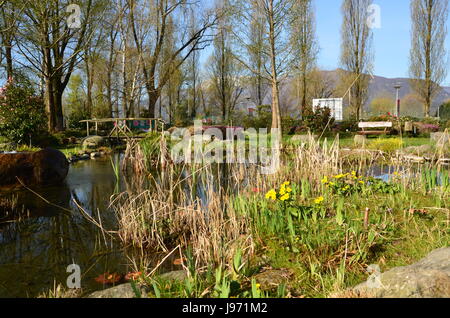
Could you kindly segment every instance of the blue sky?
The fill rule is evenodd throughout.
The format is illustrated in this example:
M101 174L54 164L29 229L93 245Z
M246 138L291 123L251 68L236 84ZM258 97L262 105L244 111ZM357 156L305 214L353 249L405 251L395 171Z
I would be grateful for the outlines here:
M374 40L373 44L374 54L374 74L377 75L391 78L400 77L408 77L410 43L411 39L410 34L410 0L376 0L373 2L381 7L381 29L374 29ZM324 69L334 69L339 65L340 45L340 31L342 20L340 8L342 0L315 0L316 14L317 34L320 48L321 48L318 61L319 66ZM443 84L450 85L450 74ZM449 42L447 36L447 49Z

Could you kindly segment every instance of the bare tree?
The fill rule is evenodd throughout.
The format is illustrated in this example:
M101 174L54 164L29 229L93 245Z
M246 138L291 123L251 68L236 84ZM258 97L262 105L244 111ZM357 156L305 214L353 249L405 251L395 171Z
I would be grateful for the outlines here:
M366 74L371 72L373 62L372 45L372 32L367 22L369 17L368 8L372 4L372 0L344 0L342 6L343 20L341 34L342 38L341 47L341 65L346 72L342 72L341 77L350 77L350 80L341 79L351 83L350 96L350 107L354 117L359 121L363 106L366 102L368 97L369 78Z
M335 83L330 76L329 72L323 71L317 68L313 68L307 75L307 82L305 95L307 100L311 100L315 98L330 98L335 91ZM304 84L300 81L295 81L291 87L290 95L294 96L298 96L299 92L303 91Z
M228 1L218 0L217 4L218 10L224 10L228 14L223 14L219 22L218 31L214 40L214 50L209 60L208 66L211 81L212 95L212 101L219 105L221 112L223 122L227 122L230 118L237 104L239 99L243 92L243 84L241 86L242 68L234 58L233 55L231 41L231 33L232 27L230 23Z
M307 110L309 97L308 93L309 76L315 67L318 51L318 46L315 31L315 15L312 0L303 0L294 2L293 11L294 16L291 35L296 59L295 66L298 72L298 81L297 86L298 92L298 100L302 114Z
M446 76L448 63L447 56L447 52L445 48L445 41L447 33L447 29L446 25L448 16L448 0L412 0L411 5L412 34L411 36L412 42L410 54L410 74L412 87L424 104L424 116L429 117L433 99L440 90L440 85Z
M50 131L60 131L64 129L62 100L64 91L76 66L81 62L84 50L90 43L94 31L97 27L95 20L101 13L105 4L104 0L85 0L79 2L84 14L80 16L81 29L73 29L68 26L66 10L72 1L65 1L51 0L35 1L23 0L26 5L22 14L17 33L17 46L23 58L27 63L19 62L25 67L32 69L44 81L45 93L44 98L49 119L48 126Z
M15 3L15 1L7 1L9 2L2 1L0 8L0 35L2 47L2 51L1 54L5 56L6 63L5 67L7 76L8 78L12 78L14 74L13 65L13 50L14 40L17 29L17 20L21 10L19 3Z
M200 52L193 47L194 43L193 43L190 48L192 52L186 63L187 63L187 82L189 86L188 90L189 92L188 104L188 108L190 119L194 120L196 118L199 105L199 88L200 66ZM189 36L193 37L195 33L198 28L198 23L195 15L196 13L191 9L190 15Z
M162 90L168 82L172 74L191 56L193 52L203 49L210 44L212 38L209 32L214 26L218 20L215 14L204 9L198 25L193 32L186 23L189 23L189 16L190 12L189 8L193 9L197 7L198 1L188 2L181 0L152 0L148 1L132 0L128 0L131 8L131 22L134 41L140 55L142 55L142 66L148 98L149 116L154 117L156 104L161 95ZM178 32L172 55L162 61L162 54L164 46L171 35L171 32ZM168 23L173 23L174 28L168 28ZM161 64L166 64L166 67L161 67Z
M250 97L257 106L263 105L269 87L269 83L263 75L268 63L268 56L264 53L267 52L267 47L265 27L265 18L263 12L257 4L253 2L251 8L250 29L249 44L247 47L247 52L249 59L249 64L251 68L257 71L256 73L252 72L250 75Z
M263 66L264 71L256 69L246 60L244 55L235 57L252 73L258 75L270 82L272 94L272 129L281 128L280 99L279 85L283 76L287 75L292 63L293 56L291 42L289 39L290 23L296 23L292 21L292 9L295 1L291 0L253 0L248 2L242 2L238 1L234 4L236 9L235 13L241 20L243 26L248 27L253 20L252 10L256 9L265 18L260 20L264 32L265 45L256 49L261 50L262 54L268 58L268 64ZM248 50L252 50L252 44L254 42L249 40L250 33L244 29L234 32L239 43Z

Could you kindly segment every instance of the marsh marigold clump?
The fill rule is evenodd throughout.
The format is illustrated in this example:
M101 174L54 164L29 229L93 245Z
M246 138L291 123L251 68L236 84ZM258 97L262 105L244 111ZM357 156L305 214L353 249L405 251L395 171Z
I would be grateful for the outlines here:
M291 183L287 181L280 186L279 190L273 189L266 193L266 199L271 199L269 200L275 201L280 200L278 201L284 202L290 200L292 196L292 188L290 187Z

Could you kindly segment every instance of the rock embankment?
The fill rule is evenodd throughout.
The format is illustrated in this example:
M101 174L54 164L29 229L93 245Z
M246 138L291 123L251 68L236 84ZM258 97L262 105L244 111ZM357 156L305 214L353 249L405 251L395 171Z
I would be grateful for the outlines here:
M67 176L69 169L69 163L64 154L56 149L47 148L37 152L9 153L0 154L0 186L11 186L20 185L19 178L25 185L51 185L61 183Z
M450 247L433 251L428 256L416 263L408 266L394 268L384 273L374 276L366 282L359 285L352 289L358 295L364 295L376 298L450 298Z

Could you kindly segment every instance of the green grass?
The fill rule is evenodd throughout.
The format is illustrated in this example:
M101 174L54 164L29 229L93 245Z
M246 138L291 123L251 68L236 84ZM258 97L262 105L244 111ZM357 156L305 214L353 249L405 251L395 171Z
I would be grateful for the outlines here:
M193 276L181 282L150 280L144 282L153 288L148 297L284 297L288 292L290 296L316 298L329 297L366 280L369 275L366 271L367 265L378 264L384 272L396 266L408 265L418 260L434 249L449 246L449 173L444 171L444 182L441 187L436 183L437 173L430 170L417 182L415 187L403 185L400 178L380 186L367 185L363 191L345 196L335 193L323 186L319 188L312 182L304 180L301 185L293 185L292 200L287 203L265 199L264 194L238 195L231 199L233 208L241 215L247 216L251 223L252 233L257 242L255 255L250 259L243 260L239 254L235 256L231 268L217 264L201 274L191 265ZM293 274L286 282L285 290L281 291L270 284L261 283L255 276L262 268L281 271L288 271ZM364 223L364 211L370 206L369 220L367 228ZM314 198L324 196L324 201L319 204L314 203ZM426 214L411 212L415 211L426 210Z

